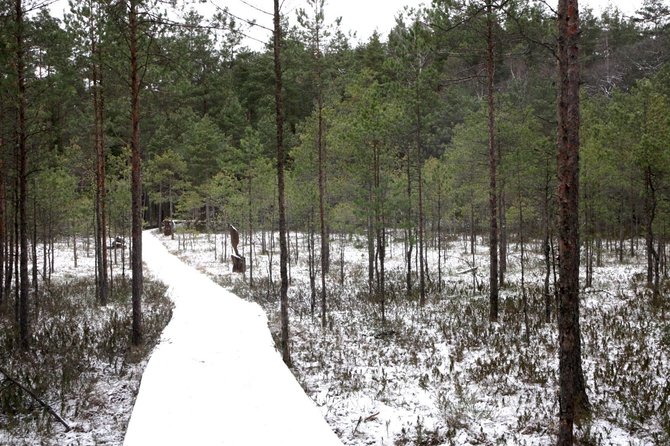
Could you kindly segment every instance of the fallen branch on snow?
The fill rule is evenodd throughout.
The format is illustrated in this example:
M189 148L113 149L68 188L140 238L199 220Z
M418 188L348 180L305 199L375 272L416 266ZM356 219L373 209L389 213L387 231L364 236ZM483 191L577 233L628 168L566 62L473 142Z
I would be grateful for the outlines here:
M36 395L29 389L13 378L0 366L0 373L5 376L6 380L15 385L28 394L32 398L36 401L58 420L65 427L66 431L70 431L70 427L68 423L48 404L41 399Z
M474 267L469 269L456 273L460 275L462 274L465 274L475 272L477 271L478 267Z

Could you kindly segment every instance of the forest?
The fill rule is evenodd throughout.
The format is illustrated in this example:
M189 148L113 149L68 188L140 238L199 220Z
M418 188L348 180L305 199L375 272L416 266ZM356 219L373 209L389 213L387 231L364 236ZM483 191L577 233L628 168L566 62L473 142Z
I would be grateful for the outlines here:
M407 305L417 311L456 295L477 297L475 332L491 324L521 323L514 337L528 348L530 337L554 332L553 358L558 359L563 269L569 268L561 226L567 215L575 218L579 279L575 293L621 295L634 289L634 298L621 298L643 325L652 319L655 350L646 352L658 371L644 406L611 417L644 444L661 444L670 438L669 399L668 257L670 233L670 6L665 0L645 0L630 18L611 6L598 17L588 8L579 9L578 92L571 100L578 105L578 206L566 214L557 144L561 123L561 30L554 5L532 0L434 0L423 7L400 10L392 32L357 43L342 21L329 15L327 1L307 0L304 7L279 15L252 1L260 12L277 20L261 50L243 45L249 26L261 26L218 5L210 18L184 4L154 0L73 0L63 18L52 15L49 2L0 0L0 376L0 420L19 420L33 407L20 389L5 390L10 381L23 381L48 394L52 382L35 371L36 350L67 349L62 339L87 338L71 326L50 334L48 327L70 310L90 314L110 304L125 308L107 312L102 334L91 335L97 344L76 355L123 356L122 369L150 350L170 316L160 283L142 279L141 231L175 221L179 251L187 252L195 239L205 236L226 268L230 249L221 242L231 224L237 228L248 268L236 290L278 316L292 300L291 317L311 316L311 329L333 333L337 311L347 306L340 287L356 274L351 300L373 307L375 337L399 337L398 308ZM411 442L404 427L393 444L450 444L463 425L447 417L430 435L419 419ZM90 283L56 281L61 251L93 260ZM640 265L614 288L604 285L605 267ZM575 413L605 411L605 397L576 402ZM304 261L304 290L286 283L286 262L295 275ZM287 321L277 337L286 363L291 365ZM597 345L597 328L581 327L587 354ZM78 302L63 303L68 293L88 293L86 309ZM579 422L583 444L615 444L595 439ZM347 243L360 251L355 268L344 256ZM281 259L282 281L271 265ZM356 444L357 425L346 444ZM44 319L50 308L62 316ZM500 343L512 336L500 328ZM63 370L59 385L71 384ZM563 424L548 432L563 435ZM460 312L449 305L434 310ZM444 324L435 329L449 338ZM467 441L484 440L473 432ZM463 260L456 268L450 255Z

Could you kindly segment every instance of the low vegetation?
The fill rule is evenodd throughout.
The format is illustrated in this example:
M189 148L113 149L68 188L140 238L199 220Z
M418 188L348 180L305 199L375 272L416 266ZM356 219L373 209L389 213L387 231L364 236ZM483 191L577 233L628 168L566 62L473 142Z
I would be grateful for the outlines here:
M545 323L541 253L531 250L525 261L525 286L529 317L527 341L520 276L519 250L511 246L507 280L501 292L501 322L488 323L488 291L481 276L473 293L472 276L459 274L472 259L471 253L462 252L463 244L450 243L442 294L433 281L427 304L420 308L417 296L406 297L401 249L395 249L388 278L387 323L381 322L379 301L367 295L366 246L354 240L346 245L345 282L340 284L340 262L335 258L328 279L328 327L324 330L317 312L312 317L306 254L292 265L292 285L290 289L292 350L295 375L346 445L381 444L414 445L471 444L554 444L557 429L558 397L558 346L556 322ZM595 267L593 288L582 289L581 313L584 367L593 415L581 421L577 434L581 444L663 444L670 441L670 417L667 410L670 397L670 338L666 316L670 308L668 300L655 300L643 280L644 258L628 258L626 264L617 263L614 255L604 254L601 267ZM271 330L278 340L279 327L278 282L269 288L267 256L258 256L253 289L242 276L229 274L230 265L213 256L212 238L189 234L192 243L177 250L178 241L165 242L186 261L211 274L240 296L259 303L267 312ZM477 265L486 267L487 249L478 245L475 258Z
M116 280L110 303L104 307L100 307L95 297L95 283L92 277L71 276L53 281L51 285L41 287L39 296L34 300L36 317L32 334L33 348L27 351L20 351L15 344L15 322L8 306L0 308L0 362L2 369L0 376L0 444L7 445L40 444L52 445L73 444L121 444L147 357L171 316L172 304L166 296L166 287L152 280L145 281L143 311L147 342L140 348L130 347L131 316L130 307L130 283L121 279ZM61 423L22 388L17 383L27 388L62 416L71 429L68 433Z

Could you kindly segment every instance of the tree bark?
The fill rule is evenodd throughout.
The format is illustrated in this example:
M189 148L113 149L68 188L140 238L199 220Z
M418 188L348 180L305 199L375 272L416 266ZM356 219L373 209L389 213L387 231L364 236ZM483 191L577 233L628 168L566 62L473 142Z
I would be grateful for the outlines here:
M499 217L498 222L498 229L499 237L498 241L499 249L499 273L498 284L499 288L505 285L505 275L507 271L507 255L508 241L506 217L506 200L504 180L501 179L501 184L497 185L499 190L498 197L498 213ZM500 150L497 151L498 162L499 164L501 157Z
M282 356L284 363L290 368L292 364L289 346L288 285L287 268L288 254L286 232L285 191L284 166L285 160L283 135L284 115L282 95L282 78L280 53L281 43L281 29L279 9L279 0L274 0L274 63L275 85L276 127L277 161L278 196L279 216L280 256L280 273L281 279L280 300L281 338Z
M15 0L16 48L17 98L17 120L18 180L18 207L19 237L19 278L20 279L18 305L19 333L19 344L22 349L27 349L30 343L29 334L28 309L29 286L28 263L28 245L27 196L27 140L26 117L26 95L24 49L23 33L24 29L22 0Z
M437 240L438 274L438 292L441 296L442 290L442 230L441 226L442 218L442 180L438 181L437 202Z
M487 90L488 112L488 137L489 171L489 200L490 222L489 249L490 255L489 283L490 287L489 304L489 322L496 322L498 319L498 302L499 298L498 285L498 236L497 213L497 195L496 174L497 158L496 154L495 137L494 99L493 82L494 73L493 44L493 17L491 0L487 0Z
M379 269L377 273L377 292L380 300L382 320L383 327L386 322L385 281L385 255L386 257L385 242L384 211L381 187L381 168L380 149L377 142L373 142L374 170L374 186L375 192L374 197L375 201L374 205L375 213L375 228L377 247L377 254L379 261Z
M253 248L254 244L253 235L253 229L252 206L252 178L251 173L249 173L248 182L248 214L249 236L249 284L250 288L254 288L253 275L253 254L254 256ZM249 160L249 168L251 171L251 160Z
M109 287L107 271L107 252L105 240L106 230L106 185L105 178L106 172L104 142L104 107L102 86L101 53L95 33L98 25L92 18L90 29L91 54L92 60L91 67L93 78L92 100L93 98L96 160L96 249L99 302L102 306L107 305L109 294ZM91 7L91 17L93 17L93 7Z
M310 286L310 305L311 315L313 318L316 308L316 278L315 261L314 220L315 220L313 207L311 208L309 218L309 233L307 239L308 262Z
M405 254L406 256L406 290L408 297L411 293L412 289L412 254L414 242L412 238L412 200L411 173L411 151L409 147L407 149L406 171L407 179L407 216L406 225L407 225L405 238L406 244Z
M2 307L4 300L4 282L5 264L6 260L5 255L6 240L5 221L5 175L3 162L0 158L0 308ZM3 144L2 135L0 131L0 150L2 150Z
M319 194L319 210L320 232L321 248L320 252L321 268L320 274L321 284L321 317L322 327L326 327L327 321L326 322L327 302L326 275L329 269L329 243L326 225L325 212L326 183L325 176L325 155L323 109L322 87L321 84L319 36L317 30L317 72L318 94L318 134L317 138L318 152L318 172Z
M420 298L419 302L420 306L425 305L426 301L425 272L424 245L424 218L423 201L422 156L422 120L420 96L420 79L421 71L419 70L417 74L416 85L416 121L417 126L416 133L417 159L417 171L418 215L418 242L419 244L417 254L419 257L419 278Z
M375 290L375 262L374 233L374 227L372 211L369 211L367 218L367 239L368 261L368 293L371 298L374 294ZM373 186L370 184L368 191L369 206L374 209L374 199Z
M650 166L647 166L644 171L645 193L644 205L645 209L645 238L647 258L647 286L652 289L655 297L658 293L658 289L655 285L658 281L658 268L659 258L658 253L654 247L654 236L653 227L656 214L657 204L656 191Z
M131 231L131 241L132 297L132 344L136 346L141 345L143 338L141 304L141 297L143 289L142 250L142 195L141 172L141 155L139 122L140 116L140 79L138 63L138 38L137 5L136 0L130 0L129 10L131 88L131 171L132 216Z
M573 445L573 425L588 408L588 399L586 394L581 362L581 339L579 321L579 216L579 128L580 122L578 41L579 35L578 0L559 0L558 11L558 56L559 60L558 129L557 141L558 183L559 251L559 305L558 318L559 340L559 380L560 386L559 403L559 422L558 445Z
M543 252L545 260L545 272L543 289L545 309L544 313L545 317L545 321L548 325L551 321L552 296L550 294L550 281L552 261L550 251L549 205L550 189L549 169L547 167L545 175L544 204L543 202L543 227L544 231L543 248Z

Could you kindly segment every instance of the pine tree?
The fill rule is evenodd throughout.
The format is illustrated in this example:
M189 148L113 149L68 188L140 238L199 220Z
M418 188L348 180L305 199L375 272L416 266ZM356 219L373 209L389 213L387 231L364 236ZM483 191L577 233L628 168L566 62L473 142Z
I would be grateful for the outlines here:
M580 28L577 0L559 0L558 11L558 83L559 87L558 100L558 206L559 228L559 305L558 318L559 340L559 364L560 402L558 446L568 446L573 444L573 425L588 409L588 400L581 363L581 336L579 322L579 273L580 255L578 214L579 210L579 136L580 122L578 41Z
M131 108L131 191L132 199L131 210L132 214L131 245L132 252L131 257L132 281L132 345L139 346L143 340L141 301L143 289L142 250L142 185L140 133L139 125L140 117L140 71L138 56L138 7L137 0L129 0L128 6L130 58Z
M277 166L279 221L280 249L280 274L281 278L280 299L281 339L283 362L291 368L291 358L289 344L288 288L288 276L287 272L288 254L286 226L285 182L284 173L285 160L284 145L284 115L282 97L281 45L282 35L278 0L274 0L274 33L273 37L274 47L275 100L276 122Z

